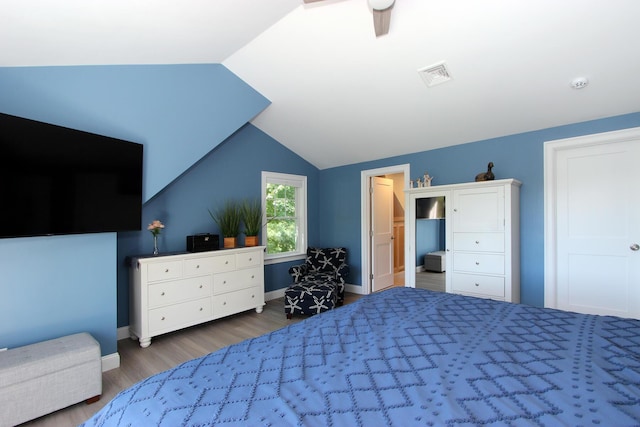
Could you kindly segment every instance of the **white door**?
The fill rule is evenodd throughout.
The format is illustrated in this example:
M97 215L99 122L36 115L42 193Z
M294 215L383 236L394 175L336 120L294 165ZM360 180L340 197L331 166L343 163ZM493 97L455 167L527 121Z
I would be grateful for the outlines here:
M392 285L394 276L393 231L393 180L379 177L372 177L371 183L372 189L371 196L372 210L371 208L372 240L372 260L371 264L372 272L372 291L377 291L388 287Z
M571 139L566 147L555 149L554 162L555 182L545 190L555 193L555 221L556 245L550 250L555 252L555 267L550 262L549 269L555 272L551 285L555 283L555 294L545 295L545 305L565 310L585 313L640 318L640 229L640 194L637 173L640 162L640 131L635 135L623 131ZM554 290L545 286L545 294Z

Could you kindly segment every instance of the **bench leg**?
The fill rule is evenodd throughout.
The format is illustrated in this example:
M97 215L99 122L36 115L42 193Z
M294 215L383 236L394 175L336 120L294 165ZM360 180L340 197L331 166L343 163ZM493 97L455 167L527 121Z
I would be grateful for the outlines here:
M95 396L94 396L85 400L86 404L91 404L96 402L100 400L101 396L102 395L97 395Z

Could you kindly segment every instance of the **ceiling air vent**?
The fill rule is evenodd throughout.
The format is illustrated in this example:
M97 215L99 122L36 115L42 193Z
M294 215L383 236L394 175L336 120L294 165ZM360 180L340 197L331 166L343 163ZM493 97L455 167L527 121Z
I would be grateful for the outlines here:
M437 64L422 68L418 70L419 74L424 81L428 88L448 81L452 78L450 74L444 61Z

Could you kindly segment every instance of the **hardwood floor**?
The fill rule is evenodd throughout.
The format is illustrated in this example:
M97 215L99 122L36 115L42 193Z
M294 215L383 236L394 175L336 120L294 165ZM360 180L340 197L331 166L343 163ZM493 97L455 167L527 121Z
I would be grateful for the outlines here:
M445 292L445 272L435 272L423 271L416 273L415 282L415 287L440 292ZM405 286L404 271L403 272L395 273L393 286Z
M23 424L22 426L37 427L57 427L76 426L85 421L104 406L120 391L151 375L164 371L186 361L209 353L232 344L279 329L307 318L307 316L295 316L290 320L285 319L283 297L267 302L261 315L252 310L154 338L150 346L144 349L139 346L137 341L127 339L118 341L118 350L121 360L120 367L103 373L103 395L99 401L88 405L83 402ZM361 295L346 293L344 304L348 304L360 298Z
M441 292L445 292L445 278L446 272L432 272L425 271L416 273L416 277L415 282L416 288L428 289L429 290Z

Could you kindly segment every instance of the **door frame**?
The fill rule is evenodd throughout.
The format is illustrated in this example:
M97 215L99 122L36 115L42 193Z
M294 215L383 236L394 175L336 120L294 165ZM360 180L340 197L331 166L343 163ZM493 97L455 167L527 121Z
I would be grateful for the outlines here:
M361 289L361 294L369 294L372 292L371 287L371 272L372 272L370 260L372 255L372 251L370 235L371 225L371 208L370 179L371 177L390 174L404 174L404 188L409 189L410 173L410 164L397 165L361 171L361 276L362 280ZM408 220L408 210L405 205L405 225ZM405 252L406 254L407 234L407 229L405 226Z
M640 127L626 129L550 141L544 142L544 307L557 308L557 243L556 224L557 194L555 190L557 182L557 154L562 151L623 141L640 139Z

